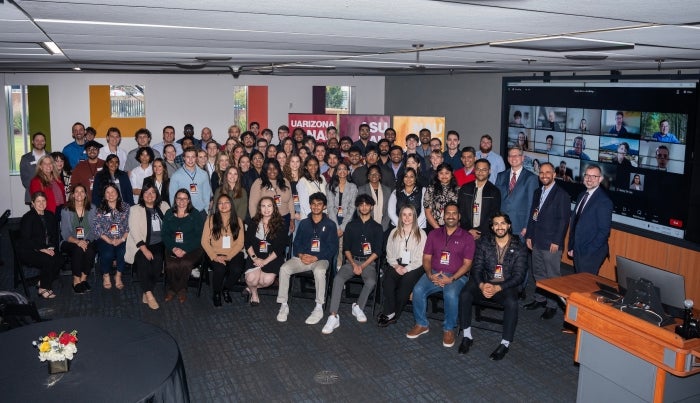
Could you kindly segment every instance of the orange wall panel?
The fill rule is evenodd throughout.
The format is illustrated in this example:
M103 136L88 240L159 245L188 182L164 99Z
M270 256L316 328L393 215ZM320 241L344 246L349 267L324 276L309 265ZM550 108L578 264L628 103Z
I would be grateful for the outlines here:
M89 87L90 103L90 125L96 129L98 138L106 138L107 130L111 127L116 127L120 130L122 137L131 137L138 129L146 127L146 118L112 118L111 113L110 85L92 85Z

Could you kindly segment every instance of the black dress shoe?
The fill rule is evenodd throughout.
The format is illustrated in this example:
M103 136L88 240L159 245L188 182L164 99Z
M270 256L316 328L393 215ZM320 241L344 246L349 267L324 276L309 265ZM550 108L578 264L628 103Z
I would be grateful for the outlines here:
M228 289L223 289L222 291L223 301L227 303L232 303L232 298Z
M213 298L213 303L215 307L220 307L222 306L221 297L221 293L214 293Z
M557 309L555 308L545 308L545 310L541 316L541 319L547 320L553 318L555 315L557 311Z
M86 280L82 282L81 283L86 292L87 291L91 291L91 287L88 281Z
M509 350L510 349L503 344L499 344L499 346L491 353L490 358L492 360L499 360L503 359L506 354Z
M82 282L74 285L73 286L74 293L79 294L84 294L86 291L84 284Z
M380 327L386 327L390 325L390 324L394 324L397 323L397 319L396 315L392 318L390 319L387 315L381 314L380 314L377 319L377 325Z
M525 310L535 310L537 309L546 307L546 301L537 301L535 300L523 306Z
M526 290L524 289L519 292L518 296L520 300L525 300L527 295Z
M463 338L459 346L458 351L459 354L466 354L470 351L469 350L473 343L473 339L471 339L467 337L463 337Z

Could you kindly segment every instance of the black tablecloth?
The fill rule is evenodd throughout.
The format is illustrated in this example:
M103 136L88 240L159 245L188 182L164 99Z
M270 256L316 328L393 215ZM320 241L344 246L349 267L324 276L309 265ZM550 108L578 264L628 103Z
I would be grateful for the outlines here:
M71 318L47 321L0 333L0 401L8 402L190 402L184 367L177 343L167 332L153 325L130 319L101 318ZM78 330L77 352L72 360L69 372L55 375L48 375L48 363L39 361L37 348L31 342L51 332Z

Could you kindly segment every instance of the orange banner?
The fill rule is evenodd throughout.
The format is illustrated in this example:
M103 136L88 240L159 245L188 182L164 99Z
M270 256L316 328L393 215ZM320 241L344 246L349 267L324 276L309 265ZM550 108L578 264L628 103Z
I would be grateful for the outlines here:
M397 135L395 144L405 148L405 138L408 134L413 133L418 134L421 129L426 128L430 130L432 138L439 138L444 144L445 128L445 117L410 116L393 116L393 127L396 131Z

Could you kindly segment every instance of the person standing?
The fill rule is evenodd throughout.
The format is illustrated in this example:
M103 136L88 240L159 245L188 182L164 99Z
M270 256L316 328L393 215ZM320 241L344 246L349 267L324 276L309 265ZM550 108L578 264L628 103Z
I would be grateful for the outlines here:
M76 167L79 162L87 158L84 146L86 142L85 135L85 127L81 122L76 122L72 127L72 136L74 141L66 145L62 150L69 162L71 167Z
M193 206L199 211L204 212L208 210L209 205L212 195L210 179L207 173L196 165L196 157L197 151L193 148L188 148L184 153L184 165L173 174L169 184L170 204L174 206L174 196L177 191L182 188L189 190Z
M47 154L45 149L46 143L46 136L41 132L37 132L32 135L32 150L22 156L20 160L20 175L23 187L25 188L25 204L30 204L31 201L29 189L31 180L35 176L37 163L41 157Z
M525 169L523 165L524 158L522 149L516 146L508 149L508 161L511 167L509 169L499 173L495 184L499 188L501 195L501 210L510 216L512 223L512 229L514 234L524 239L526 232L528 219L528 215L531 211L532 196L538 185L537 177L531 172Z
M73 169L72 180L73 186L82 185L87 191L88 202L91 202L96 174L104 168L104 161L98 158L99 150L103 145L93 140L85 143L85 148L87 155L87 160L82 161Z
M532 211L529 218L526 235L526 245L532 252L532 264L533 274L536 281L561 276L560 264L564 246L564 240L569 222L571 201L567 192L555 180L554 165L546 161L540 167L539 179L543 185L534 192L532 203ZM557 301L540 290L536 292L534 300L523 307L527 310L533 310L544 306L546 311L541 315L541 319L551 319L557 311Z
M461 159L462 167L454 169L454 175L457 181L457 185L461 187L468 183L474 182L475 178L475 174L474 169L476 157L475 158L476 153L473 147L467 146L469 147L464 147L461 151ZM490 168L490 161L489 166Z
M460 141L460 137L458 132L454 130L447 131L446 140L446 150L443 154L443 162L447 163L452 166L453 170L455 172L462 168L463 164L461 160L461 154L459 149Z
M121 142L121 135L120 130L116 127L110 127L107 132L106 143L107 141L107 146L100 149L98 157L99 158L105 161L108 156L113 154L118 156L120 161L119 168L120 170L124 171L127 157L127 152L119 146Z
M135 138L137 145L137 147L129 151L126 157L126 162L124 166L124 170L128 172L137 167L140 163L137 157L137 152L140 148L145 147L150 147L152 136L151 132L146 128L142 128L137 130L135 134ZM154 159L162 157L159 151L153 150L154 154ZM86 145L86 152L87 150L87 143Z
M179 143L175 142L175 130L173 126L168 125L164 127L162 134L163 141L152 146L153 150L159 153L165 157L166 155L164 149L166 145L173 145L175 148L176 156L182 154L183 150L182 146Z
M484 158L490 161L491 167L491 171L489 181L495 184L499 173L505 171L506 167L504 162L501 156L494 152L492 152L492 136L486 134L481 137L480 142L480 148L476 155L476 159Z
M458 203L460 211L460 226L471 233L475 240L479 240L482 234L490 234L490 225L489 220L494 214L500 210L501 202L501 196L500 192L496 186L489 182L490 164L488 160L484 159L479 159L474 165L475 181L466 184L459 189L458 196Z
M593 164L588 166L585 171L584 178L585 191L579 195L570 219L570 226L567 256L573 259L576 272L587 272L597 275L603 262L609 253L608 239L610 234L613 208L613 203L604 190L599 187L604 178L598 165Z

